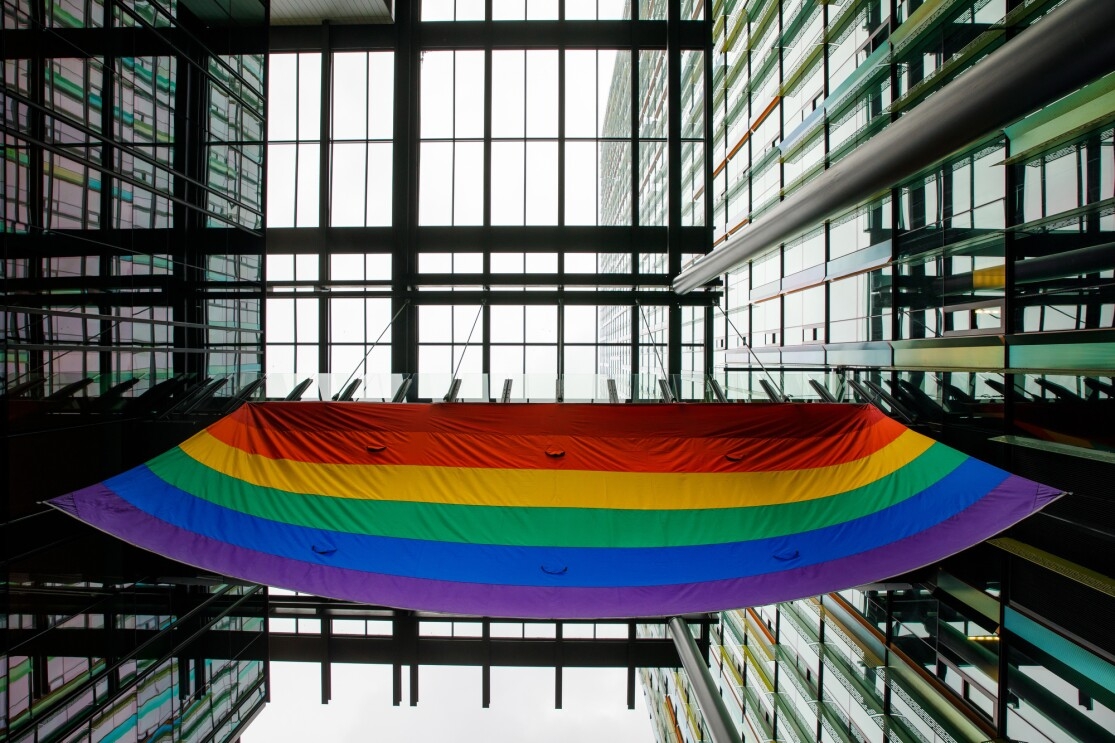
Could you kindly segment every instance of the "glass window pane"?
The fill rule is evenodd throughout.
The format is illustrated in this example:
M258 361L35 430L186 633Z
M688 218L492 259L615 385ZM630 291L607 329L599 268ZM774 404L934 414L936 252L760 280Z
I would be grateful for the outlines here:
M481 306L471 305L458 305L453 307L453 340L458 343L464 343L477 344L482 342L482 336L480 318Z
M455 128L454 135L459 138L478 138L484 136L484 109L485 87L484 82L485 56L483 51L457 51L456 56L455 83Z
M363 343L365 339L364 314L363 299L357 298L331 298L330 303L330 341L336 343Z
M454 53L450 51L429 51L422 54L420 85L420 132L422 138L451 138L453 134L453 79Z
M593 343L597 341L597 308L593 306L567 305L564 310L564 342L569 343Z
M296 79L297 55L291 54L272 54L268 58L269 74L267 109L268 139L273 140L295 140L297 129L297 88L288 84L291 80Z
M492 150L492 165L491 186L492 192L491 225L523 225L524 213L524 142L517 142L493 142L491 146Z
M527 0L527 20L556 20L559 18L558 5L558 0Z
M522 273L524 270L524 257L523 253L492 253L490 261L490 269L493 274L498 273Z
M454 20L454 12L455 0L422 0L420 5L423 21L450 21Z
M291 342L295 340L294 333L295 329L294 318L294 299L280 299L268 298L266 308L267 312L266 323L267 340L271 342Z
M599 120L598 125L599 135L605 137L630 137L631 107L631 55L630 51L600 50L598 54L598 76L597 91Z
M289 281L294 280L294 256L289 254L271 254L266 256L266 280L270 282Z
M551 306L530 305L526 307L526 341L533 343L557 343L557 307Z
M567 346L564 350L564 373L567 377L567 396L569 384L574 380L568 380L568 375L585 375L597 373L596 358L596 348L592 346Z
M494 50L492 54L492 137L522 137L524 133L526 84L525 73L525 52L521 50Z
M318 300L314 298L296 299L296 341L300 343L315 342L319 340L319 329L318 325L319 313Z
M453 207L453 142L423 142L420 149L419 204L420 225L448 225L452 223Z
M319 260L317 255L309 254L300 254L295 257L295 276L298 281L310 281L317 280L319 275Z
M703 139L704 132L704 52L699 50L682 50L681 61L683 88L681 92L681 138L686 139Z
M524 339L524 307L515 305L509 306L495 305L491 307L490 314L491 342L496 343L521 343Z
M556 137L558 133L557 121L558 117L558 50L532 50L527 53L526 108L526 132L528 137Z
M492 5L492 20L525 20L526 14L526 0L493 0Z
M390 143L370 143L368 147L367 183L366 198L366 226L390 226L392 222L392 185L393 149Z
M525 255L525 271L528 273L557 273L557 254L553 253L529 253Z
M639 50L639 99L640 103L639 136L650 138L665 138L667 133L666 78L666 56L664 50Z
M452 340L452 308L448 306L432 305L421 305L418 309L419 338L421 343L440 342L448 342Z
M456 142L454 177L453 206L453 219L455 225L478 225L483 223L483 184L484 150L482 142Z
M482 21L485 17L485 0L456 0L456 21Z
M359 280L364 278L364 258L363 254L335 254L330 257L330 275L333 279L342 280Z
M565 182L565 225L596 225L596 142L567 142L565 146L566 150L565 165L566 169Z
M597 52L590 50L570 50L565 52L565 132L567 137L593 137L596 131L596 96L584 94L585 81L596 79L596 70Z
M492 346L490 350L490 372L493 390L502 390L503 379L523 373L523 360L524 350L522 346ZM521 395L523 390L516 391L513 386L512 391L512 397ZM523 381L519 381L520 386Z
M296 227L313 227L319 225L319 208L320 150L321 144L299 144L298 149L298 172L296 202Z
M661 226L666 224L668 203L667 184L666 142L662 141L644 141L640 143L640 164L641 174L639 186L639 224L646 226Z
M557 346L526 346L524 350L524 371L528 374L556 374L557 368Z
M526 225L556 225L558 214L558 142L528 142L526 156Z
M365 169L366 145L362 143L333 144L330 223L334 226L365 226Z
M320 134L321 108L321 55L317 53L298 54L298 137L301 141L318 139Z
M601 224L612 225L630 225L632 220L631 211L632 198L631 183L631 143L627 141L602 141L600 145L600 188L599 211Z
M372 139L388 139L392 137L393 125L394 59L392 52L376 52L368 54L368 89L367 98L369 102L368 123L368 137Z
M267 227L294 227L296 159L296 145L269 145L268 150Z
M362 53L334 53L333 68L332 127L334 139L363 139L367 137L368 99L367 64L369 55Z

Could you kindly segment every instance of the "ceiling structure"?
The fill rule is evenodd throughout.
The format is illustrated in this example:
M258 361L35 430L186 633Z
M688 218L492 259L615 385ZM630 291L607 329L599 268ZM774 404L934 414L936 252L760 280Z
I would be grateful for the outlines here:
M272 25L297 25L316 24L325 21L338 24L359 23L393 23L394 5L386 0L272 0L270 7L270 20Z

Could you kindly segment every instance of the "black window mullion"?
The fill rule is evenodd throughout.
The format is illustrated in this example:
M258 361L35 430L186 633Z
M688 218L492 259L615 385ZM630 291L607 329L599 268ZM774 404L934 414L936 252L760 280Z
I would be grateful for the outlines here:
M419 23L417 3L400 3L395 6L394 43L394 83L393 87L394 115L393 123L392 222L394 245L392 261L392 290L391 309L393 318L402 308L414 274L418 216L418 171L420 163L419 103L420 95L420 49L413 41L418 38ZM418 365L418 315L416 306L410 305L391 326L391 373L416 373ZM406 399L415 400L417 391L413 385Z
M298 227L298 194L300 142L300 117L299 113L300 101L300 74L301 52L295 55L295 105L294 110L295 124L294 153L294 179L293 186L294 192L293 217L292 222L293 226Z
M680 0L670 0L668 6L667 43L667 244L667 271L670 276L676 276L681 270L681 174L682 170L681 151L681 93ZM681 327L682 317L680 305L675 303L669 307L667 315L667 383L673 385L673 380L681 371Z
M365 89L364 134L364 170L363 189L364 197L362 226L366 227L368 223L368 181L370 162L371 135L370 130L371 93L372 87L371 83L370 52L364 52L365 72L364 85Z
M557 221L558 226L564 226L566 222L565 215L565 149L566 145L565 122L565 106L566 102L565 89L566 63L566 49L558 50L558 132L558 173L557 200L558 198ZM559 275L564 274L564 251L558 251L558 267ZM564 0L559 0L559 17L564 17Z
M492 146L492 48L485 48L484 79L484 103L483 160L483 182L482 225L487 226L491 225L492 170L491 166ZM487 18L491 18L491 0L486 0Z
M523 49L523 69L524 73L523 84L523 106L521 115L523 128L523 160L522 183L523 202L521 208L522 224L527 225L527 215L528 153L529 149L527 145L529 139L527 111L529 90L528 86L529 70L529 50Z
M332 71L331 25L326 20L321 27L320 101L319 150L319 202L318 219L319 229L324 230L331 226L331 188L332 130L331 125ZM319 298L318 327L318 371L324 373L331 371L330 346L330 300L326 293ZM324 280L330 279L330 255L328 249L319 249L318 254L318 275Z

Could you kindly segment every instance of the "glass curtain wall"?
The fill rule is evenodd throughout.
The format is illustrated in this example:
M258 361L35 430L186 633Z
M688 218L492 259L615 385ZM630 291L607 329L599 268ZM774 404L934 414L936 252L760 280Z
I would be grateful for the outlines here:
M405 375L416 375L408 394L414 399L441 400L459 379L458 400L520 400L608 399L610 378L620 399L660 399L659 378L676 386L683 372L693 379L685 396L703 400L709 296L678 299L667 290L671 270L708 247L712 220L706 190L708 22L701 7L678 3L494 3L491 21L522 20L530 26L471 23L485 19L483 2L424 2L358 42L336 31L304 36L271 54L268 128L267 395L284 397L301 379L313 377L302 397L327 399L356 379L361 399L390 399Z
M777 387L795 399L822 399L810 379L840 398L868 400L844 380L879 384L919 417L946 421L964 405L997 427L1008 419L988 408L1009 399L1065 403L1105 394L1111 383L1110 347L1115 307L1111 297L1115 265L1110 258L1112 143L1110 119L1093 113L1112 85L1106 77L923 172L912 174L888 191L755 256L722 279L727 290L712 325L716 376L735 398L767 399L757 380L767 377L758 365L777 369ZM1005 41L1003 26L1018 30L1039 22L1052 3L952 2L942 4L866 2L831 4L770 1L754 3L724 2L713 20L713 231L716 245L763 219L766 212ZM1038 414L1046 431L1070 429L1066 416L1024 405L1010 411L1026 429ZM1090 351L1065 355L1086 341ZM909 371L880 374L880 365Z
M1107 75L871 196L755 255L722 277L723 292L710 324L715 376L731 399L765 401L771 397L872 402L894 417L981 458L1072 491L1050 512L941 564L879 585L772 606L722 613L709 657L724 701L744 739L816 741L1111 740L1113 648L1095 616L1109 605L1111 519L1104 496L1115 442L1102 422L1115 399L1115 253L1115 154L1111 111L1112 75ZM718 246L766 219L771 210L843 158L1056 7L1058 3L954 0L931 2L727 0L712 6L710 189L713 240ZM702 741L705 725L683 674L643 673L659 740Z
M5 236L3 283L5 297L4 386L36 399L59 394L68 410L111 411L168 379L224 379L221 396L233 395L261 372L263 105L263 6L249 3L226 17L218 13L204 27L192 13L163 2L46 3L39 0L23 0L5 4L3 70L5 167L0 175L0 218ZM233 21L245 29L235 53L217 55L213 47L229 47L228 28ZM195 40L188 52L173 39L184 34Z

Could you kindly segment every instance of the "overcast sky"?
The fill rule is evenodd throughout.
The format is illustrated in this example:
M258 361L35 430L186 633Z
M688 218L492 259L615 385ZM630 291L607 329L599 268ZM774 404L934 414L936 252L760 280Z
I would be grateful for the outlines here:
M391 666L338 664L332 666L333 700L327 705L320 705L320 676L317 664L272 663L272 701L241 739L246 743L313 740L366 743L370 741L429 740L542 743L606 743L653 740L653 732L641 688L636 691L636 709L626 709L626 669L563 669L563 710L554 710L554 671L548 668L492 668L491 708L481 708L481 670L477 667L420 667L420 699L417 707L409 707L407 668L403 672L404 700L400 707L392 707Z

